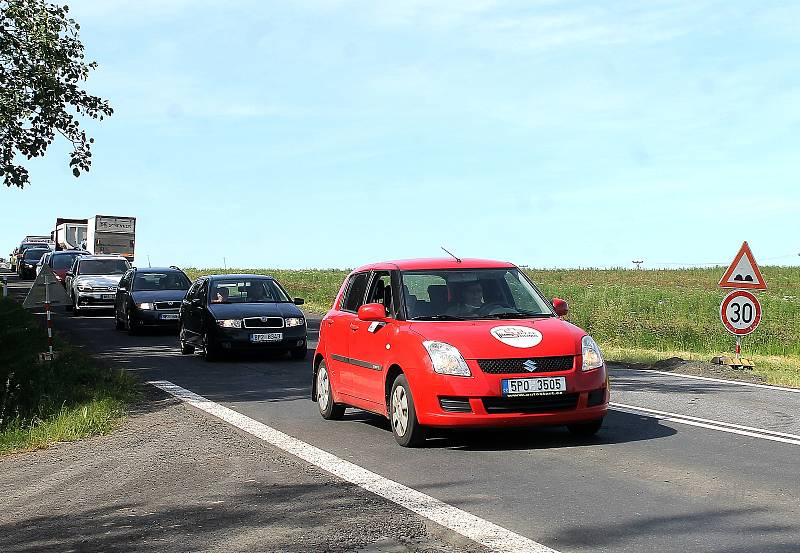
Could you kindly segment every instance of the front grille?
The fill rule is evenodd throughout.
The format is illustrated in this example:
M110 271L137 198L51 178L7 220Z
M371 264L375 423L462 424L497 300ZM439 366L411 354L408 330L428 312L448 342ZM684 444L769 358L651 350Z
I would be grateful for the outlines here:
M557 372L569 371L573 368L574 360L574 356L553 356L549 357L536 357L497 359L479 359L477 362L480 368L484 373L493 374L503 374ZM532 371L525 367L525 363L530 361L536 364Z
M486 411L491 414L502 413L533 413L575 409L577 405L579 397L578 393L544 396L520 397L486 397L482 398L483 404Z
M252 329L273 328L282 328L284 325L284 321L282 317L251 317L243 319L244 323L244 328Z
M440 397L439 402L442 410L449 412L457 412L468 413L472 411L468 398L464 397Z
M169 302L166 301L162 302L155 302L155 308L158 310L176 310L180 308L182 302L178 300L176 300Z
M116 286L92 286L90 291L99 292L116 292L117 288Z

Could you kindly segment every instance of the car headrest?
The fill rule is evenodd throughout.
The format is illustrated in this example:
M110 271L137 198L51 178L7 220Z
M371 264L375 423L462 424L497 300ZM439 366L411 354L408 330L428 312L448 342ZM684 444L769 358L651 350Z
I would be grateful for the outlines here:
M447 303L447 285L429 285L427 288L428 294L430 298L431 303L435 305L442 306Z

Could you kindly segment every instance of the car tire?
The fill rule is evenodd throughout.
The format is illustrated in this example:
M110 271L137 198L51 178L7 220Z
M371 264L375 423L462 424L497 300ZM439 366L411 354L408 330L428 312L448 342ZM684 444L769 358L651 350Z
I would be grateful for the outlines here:
M404 447L417 447L423 444L425 440L425 428L418 423L413 399L408 382L405 376L401 374L395 379L390 392L388 413L392 432L398 444Z
M121 331L125 329L125 323L121 320L120 320L116 311L115 312L115 329L119 331Z
M133 309L129 308L127 312L126 318L126 322L125 326L129 335L134 336L140 334L141 330L137 325L137 320Z
M203 345L204 357L206 361L212 362L218 360L220 357L220 350L219 346L211 337L207 331L203 336Z
M296 360L304 360L307 355L307 346L303 346L303 347L291 349L290 354L291 359Z
M603 417L595 420L567 425L569 432L578 437L583 438L588 438L594 436L600 429L603 422Z
M323 359L318 368L316 374L316 393L318 408L323 419L330 420L339 420L343 417L346 407L340 404L334 403L333 398L332 386L330 380L325 361Z

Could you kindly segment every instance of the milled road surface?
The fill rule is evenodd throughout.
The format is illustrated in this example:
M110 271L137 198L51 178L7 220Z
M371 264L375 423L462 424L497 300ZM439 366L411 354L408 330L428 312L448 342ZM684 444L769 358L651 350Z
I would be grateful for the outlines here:
M107 316L57 318L56 328L106 361L136 372L143 380L167 380L340 457L565 553L588 551L643 552L800 552L800 446L699 427L613 410L598 436L587 444L574 439L563 429L464 432L440 435L424 449L403 449L396 445L385 421L371 414L350 410L343 421L323 421L309 398L310 361L244 358L209 364L197 356L180 356L174 335L128 336L113 329L113 319ZM612 370L612 402L791 434L800 434L800 393L696 380L638 370Z

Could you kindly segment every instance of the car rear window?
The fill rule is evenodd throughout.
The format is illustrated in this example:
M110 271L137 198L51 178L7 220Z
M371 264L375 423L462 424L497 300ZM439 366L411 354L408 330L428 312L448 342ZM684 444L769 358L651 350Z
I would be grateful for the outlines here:
M43 249L29 249L25 251L23 259L26 261L37 261L45 254L49 252L49 250Z
M51 264L53 269L69 269L72 265L75 258L82 254L60 254L52 256Z

